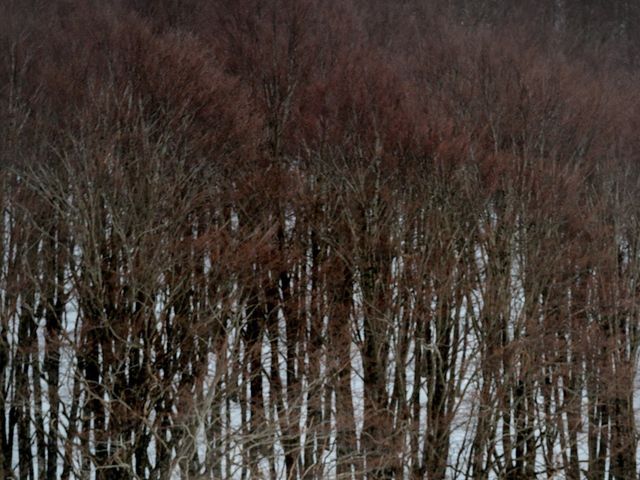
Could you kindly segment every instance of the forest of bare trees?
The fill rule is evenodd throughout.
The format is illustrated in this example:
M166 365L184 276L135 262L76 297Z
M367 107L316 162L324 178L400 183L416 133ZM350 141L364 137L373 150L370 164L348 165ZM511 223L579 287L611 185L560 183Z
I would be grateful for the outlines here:
M503 479L632 480L640 474L640 2L627 0L0 0L0 479L151 479L388 480Z

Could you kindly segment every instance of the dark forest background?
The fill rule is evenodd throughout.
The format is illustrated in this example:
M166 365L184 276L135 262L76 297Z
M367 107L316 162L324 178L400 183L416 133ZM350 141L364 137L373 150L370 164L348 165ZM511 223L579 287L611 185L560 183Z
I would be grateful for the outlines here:
M640 339L640 2L628 0L404 0L68 1L0 0L0 479L429 479L638 479L638 350Z

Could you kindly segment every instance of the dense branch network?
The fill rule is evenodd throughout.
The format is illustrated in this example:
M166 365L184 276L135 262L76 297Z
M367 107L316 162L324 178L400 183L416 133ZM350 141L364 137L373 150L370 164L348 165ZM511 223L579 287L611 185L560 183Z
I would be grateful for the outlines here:
M637 165L639 10L631 1L329 1L303 0L43 2L1 0L0 5L0 433L0 477L28 479L430 479L637 479L638 429L636 420L639 332L640 233Z

